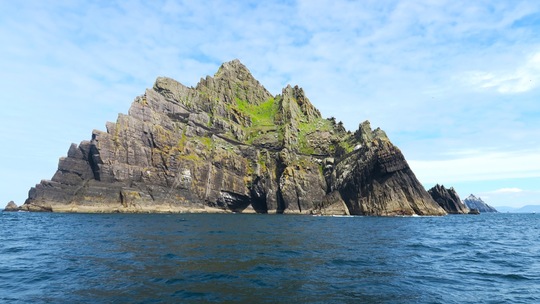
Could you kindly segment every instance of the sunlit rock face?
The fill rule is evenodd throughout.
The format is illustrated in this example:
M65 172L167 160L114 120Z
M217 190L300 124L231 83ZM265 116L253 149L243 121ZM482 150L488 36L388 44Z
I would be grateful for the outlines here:
M44 180L29 191L29 197L21 208L30 211L79 212L237 212L270 213L383 215L444 215L444 211L421 186L399 149L393 145L381 129L372 130L368 121L361 124L356 132L349 132L333 119L324 119L299 86L289 86L273 97L237 59L223 64L214 76L201 79L196 87L187 87L172 79L161 77L142 95L135 98L127 115L120 114L116 122L106 124L106 131L93 130L89 140L70 146L66 157L60 158L58 169L51 180Z

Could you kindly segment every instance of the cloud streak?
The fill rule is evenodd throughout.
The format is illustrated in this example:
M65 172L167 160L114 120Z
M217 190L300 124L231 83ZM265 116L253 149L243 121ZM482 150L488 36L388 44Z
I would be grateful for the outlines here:
M500 188L502 189L498 189L492 192L496 193L518 193L523 192L523 189L517 188Z
M537 88L540 83L540 52L537 52L532 55L524 62L518 68L506 71L490 72L474 71L469 73L465 77L472 87L481 89L494 90L500 93L507 94L523 93Z
M516 178L523 178L540 177L540 151L514 151L510 152L495 152L477 153L463 157L440 160L410 160L409 164L420 180L426 183L446 183L470 181L477 181ZM515 190L518 188L506 188L498 191L508 191Z

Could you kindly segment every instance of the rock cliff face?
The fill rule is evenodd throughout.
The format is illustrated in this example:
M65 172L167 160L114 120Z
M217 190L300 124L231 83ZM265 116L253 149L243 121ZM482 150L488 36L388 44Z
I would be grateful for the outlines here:
M431 196L447 213L452 214L468 214L470 210L467 206L464 205L456 192L453 187L447 189L442 185L437 185L427 191Z
M480 213L491 212L498 212L494 207L490 206L483 201L482 199L471 194L470 196L463 200L463 202L470 210L475 209L479 211Z
M44 180L29 191L29 196L21 209L33 211L83 212L230 212L392 215L444 215L445 211L435 203L417 180L401 153L380 129L372 130L368 121L363 123L355 133L348 132L333 119L324 119L299 87L286 86L276 97L269 93L237 59L222 65L214 76L201 79L195 88L189 88L169 78L158 78L153 87L135 99L127 115L120 114L116 123L106 123L106 132L94 130L90 140L71 145L65 157L60 158L58 169L51 180Z

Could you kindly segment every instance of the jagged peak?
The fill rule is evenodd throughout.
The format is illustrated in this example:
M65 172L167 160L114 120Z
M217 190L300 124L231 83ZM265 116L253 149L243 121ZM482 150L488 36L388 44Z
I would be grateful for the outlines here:
M188 88L184 86L184 85L177 81L171 78L167 77L159 76L155 81L153 87L156 91L160 91L165 90L171 91L179 87L184 88Z
M466 198L472 200L476 200L481 199L472 194L471 194Z
M289 84L284 88L282 90L282 97L287 98L287 97L294 101L299 107L301 111L306 117L307 121L311 121L322 117L319 110L315 108L308 98L307 98L303 89L297 85L293 87Z
M192 90L179 82L171 78L165 77L158 77L155 82L153 86L153 90L170 99L181 103L182 96L186 96L189 95L189 91Z
M455 193L453 194L457 195L457 193L453 187L446 188L443 184L437 184L431 188L428 192L434 191L436 190L440 192L445 192L450 194Z
M223 63L213 77L208 76L197 84L196 89L201 92L205 92L205 95L211 96L215 99L227 102L232 102L235 98L253 104L259 104L273 97L269 91L257 80L253 76L247 67L237 59L231 61Z
M295 98L295 99L302 98L307 98L305 95L303 88L302 88L297 85L294 86L294 87L289 84L288 83L286 87L282 89L282 95L289 95Z
M434 187L429 190L436 189L441 190L443 189L447 189L443 186L445 185L441 185L437 183Z
M371 129L371 125L369 120L366 120L360 124L358 129L355 133L355 138L363 144L369 144L376 139L384 141L389 141L389 140L386 134L382 129L378 128L374 130Z
M374 137L382 140L389 141L389 139L386 133L379 127L378 127L372 132Z
M248 68L237 59L234 59L234 60L226 62L223 63L215 74L214 77L218 78L221 77L225 77L229 75L227 74L232 74L240 77L237 78L244 78L254 79L253 75L251 73Z

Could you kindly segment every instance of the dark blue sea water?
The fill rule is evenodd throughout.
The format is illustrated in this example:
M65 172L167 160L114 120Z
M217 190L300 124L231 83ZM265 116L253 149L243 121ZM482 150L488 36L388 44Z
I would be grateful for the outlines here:
M286 215L188 214L167 215L161 214L63 214L41 213L0 213L0 303L206 303L217 302L242 303L540 303L540 214L483 214L478 216L414 217L389 218L371 217L319 217Z

